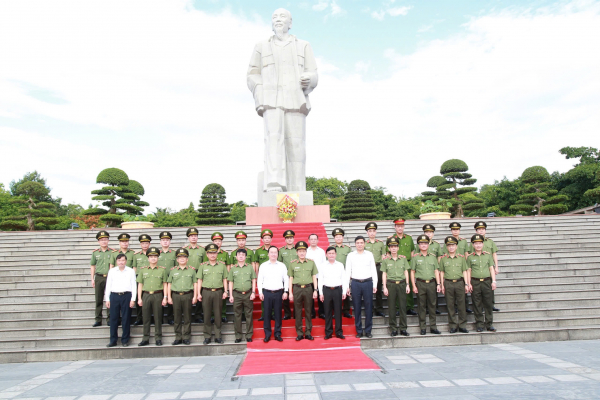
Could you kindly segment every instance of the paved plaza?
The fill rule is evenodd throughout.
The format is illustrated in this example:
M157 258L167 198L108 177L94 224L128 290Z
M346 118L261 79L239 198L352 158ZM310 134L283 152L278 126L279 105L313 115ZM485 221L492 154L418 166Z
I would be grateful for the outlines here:
M261 398L294 400L307 399L430 399L434 398L470 400L479 399L600 399L600 340L586 341L548 342L424 348L371 350L367 352L383 369L376 372L349 372L235 377L235 373L244 356L192 357L14 364L0 365L0 399L61 400L161 400L192 399L257 399Z

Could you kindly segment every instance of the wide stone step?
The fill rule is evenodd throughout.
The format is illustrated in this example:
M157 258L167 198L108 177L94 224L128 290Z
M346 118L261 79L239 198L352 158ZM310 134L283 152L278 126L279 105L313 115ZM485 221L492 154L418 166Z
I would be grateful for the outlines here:
M535 278L547 276L549 272L556 271L554 270L526 271L509 272L504 268L502 268L498 280L500 277L507 278L517 279L524 278ZM598 273L598 269L595 267L591 268L564 269L560 270L563 276L586 276L595 275Z

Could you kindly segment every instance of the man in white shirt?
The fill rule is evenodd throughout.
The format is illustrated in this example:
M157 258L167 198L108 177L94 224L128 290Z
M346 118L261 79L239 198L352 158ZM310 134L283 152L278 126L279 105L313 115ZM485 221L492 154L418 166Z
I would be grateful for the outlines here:
M121 316L122 322L122 333L121 342L123 347L129 346L130 332L130 322L131 312L135 305L135 301L137 293L137 287L135 271L131 268L126 266L127 258L125 254L119 254L116 258L117 268L110 268L106 283L104 300L105 300L107 309L113 309L110 318L110 341L107 347L113 347L117 346L118 334L118 321Z
M310 246L307 250L306 254L306 258L314 261L315 265L318 267L327 260L325 252L322 248L318 247L319 240L318 235L313 233L309 235L309 242ZM318 305L318 314L319 318L324 319L324 308L323 303L318 297L317 301ZM315 317L315 312L314 301L311 314L313 319ZM317 281L319 278L319 274L317 274Z
M270 340L272 331L271 326L271 319L272 311L274 311L275 327L275 339L280 342L284 340L281 337L282 315L282 302L288 297L289 279L285 264L277 260L279 253L277 246L271 246L268 251L269 261L262 264L259 268L258 280L257 284L260 298L263 302L264 314L264 319L263 324L265 335L264 342L266 343Z
M336 337L340 339L345 339L342 328L342 302L346 297L346 293L348 289L348 280L344 266L341 262L336 261L337 252L335 247L328 247L326 254L327 261L319 265L319 273L320 277L318 283L320 298L324 305L325 319L325 339L331 339L333 332L333 328L332 317L335 316L335 329Z
M373 295L377 290L377 282L378 278L376 266L373 254L369 251L365 251L365 239L362 235L355 238L355 244L356 250L349 254L346 261L346 271L347 277L350 281L350 289L346 294L352 293L355 321L356 332L356 337L360 339L364 335L371 339L373 307ZM364 331L363 330L361 317L363 302L364 304L366 317Z

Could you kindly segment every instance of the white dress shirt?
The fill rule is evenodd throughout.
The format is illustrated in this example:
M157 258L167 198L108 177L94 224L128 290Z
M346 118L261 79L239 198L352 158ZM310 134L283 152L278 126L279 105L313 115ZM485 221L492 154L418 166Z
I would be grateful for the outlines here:
M373 287L376 287L378 279L376 266L373 255L370 251L364 250L362 254L359 254L356 250L347 255L346 266L346 272L348 280L353 279L357 279L362 280L372 278L373 282Z
M341 262L335 260L333 264L328 261L326 261L318 266L320 277L318 284L319 294L323 296L323 286L333 287L342 286L343 293L347 292L349 280L346 274L344 266Z
M257 283L259 294L263 295L263 289L271 290L273 291L283 289L288 292L289 284L289 278L285 264L279 261L273 263L269 260L260 265Z
M117 293L126 292L131 292L132 294L131 301L135 301L137 293L137 287L135 271L131 268L126 266L122 272L118 266L110 269L107 278L104 300L106 301L110 301L110 294L113 292Z
M308 250L307 248L306 258L309 259L313 260L319 271L316 276L318 280L319 278L320 280L320 270L319 266L323 263L327 261L326 255L324 250L317 246L314 250L313 248L309 246Z

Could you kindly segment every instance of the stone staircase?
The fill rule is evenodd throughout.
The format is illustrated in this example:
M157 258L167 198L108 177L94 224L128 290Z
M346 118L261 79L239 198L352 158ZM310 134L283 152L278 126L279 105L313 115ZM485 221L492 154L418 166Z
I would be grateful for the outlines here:
M502 310L494 316L497 333L448 334L446 306L441 297L438 325L443 335L418 335L418 317L409 316L409 337L390 338L386 318L374 317L373 338L361 340L362 348L408 347L554 340L593 339L600 337L600 241L600 215L497 218L486 219L489 237L495 240L499 248L500 271L495 305ZM202 325L192 324L192 346L169 346L174 337L172 326L163 325L164 346L137 347L142 331L141 327L132 327L132 347L106 349L109 334L107 325L91 329L94 319L94 296L89 280L89 261L91 253L97 246L95 231L44 231L40 232L0 232L0 362L17 362L233 354L245 352L246 344L234 344L233 323L223 324L225 345L202 345ZM234 233L240 226L200 227L200 243L207 244L213 231L218 230L225 235L223 247L227 250L235 249ZM355 235L364 234L364 222L324 224L328 233L336 227L343 227L350 245ZM171 228L173 249L186 243L185 228ZM260 226L246 226L249 247L258 248ZM448 221L429 221L438 228L435 239L441 241L449 234ZM384 239L395 231L391 222L381 221L377 237ZM407 221L406 233L415 236L420 233L424 221ZM475 219L463 219L463 237L471 237ZM137 236L143 231L128 231L132 236L131 247L138 251ZM120 230L113 230L109 247L118 248L116 237ZM157 240L158 229L142 230ZM469 315L468 329L473 331L473 316ZM232 308L228 305L228 320L233 321Z

